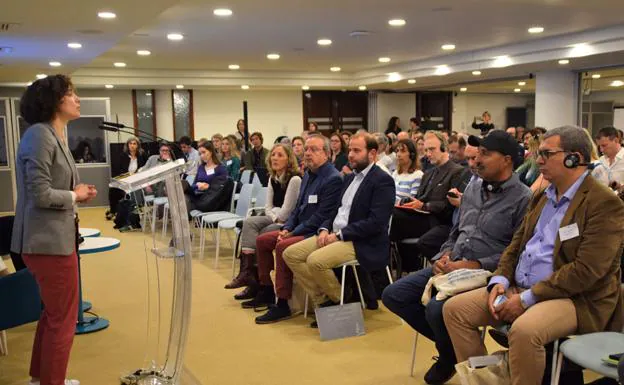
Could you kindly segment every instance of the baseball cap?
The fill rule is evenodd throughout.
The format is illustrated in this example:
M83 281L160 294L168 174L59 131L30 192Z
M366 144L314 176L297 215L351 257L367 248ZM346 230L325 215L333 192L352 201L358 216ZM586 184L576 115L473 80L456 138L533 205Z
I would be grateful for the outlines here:
M472 146L477 147L481 146L491 151L495 151L512 158L514 169L520 166L524 159L524 151L512 136L506 132L501 130L496 130L491 132L483 138L472 135L468 138L468 143Z

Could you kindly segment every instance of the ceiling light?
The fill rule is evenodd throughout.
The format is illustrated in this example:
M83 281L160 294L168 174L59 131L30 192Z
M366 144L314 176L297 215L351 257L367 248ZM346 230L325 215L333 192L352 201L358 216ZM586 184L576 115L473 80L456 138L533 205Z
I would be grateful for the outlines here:
M116 14L112 12L106 11L101 11L103 12L98 12L98 17L104 19L112 19L116 18Z
M232 10L224 8L214 9L213 14L216 16L223 17L227 17L232 15L233 14Z
M410 84L414 84L416 83L416 79L409 79L408 82Z
M74 49L78 49L82 48L82 44L75 42L71 42L67 44L68 47Z
M517 92L521 92L521 89L520 88L516 88L515 87L514 92L519 93Z
M332 72L340 72L341 70L341 68L339 67L331 67L330 70Z
M404 26L406 23L407 22L403 19L392 19L388 21L388 24L391 26L396 26L394 27L400 26Z
M463 87L461 88L460 89L461 92L466 92L467 90L467 88L465 87Z
M592 77L593 79L597 79L601 78L601 75L599 74L593 74Z
M525 86L526 84L526 82L524 81L520 81L519 83L518 81L518 86Z
M49 62L49 65L53 67L60 67L62 64L60 62L56 61L53 61Z
M151 55L151 52L148 50L138 50L137 53L138 55L143 56L147 56Z
M27 84L26 82L26 86L31 86L32 84L32 82L28 82Z
M610 86L615 87L619 87L624 85L624 81L618 80L616 80L612 82L611 81Z
M250 89L249 88L249 85L241 85L241 89L246 90Z
M539 26L535 26L528 29L528 32L532 34L538 34L544 32L544 28Z
M396 72L391 73L387 74L388 76L387 81L390 82L397 82L401 80L402 80L402 78L400 74Z
M561 59L563 60L559 60L558 63L559 64L561 65L565 65L569 64L569 60L565 59Z
M47 77L47 75L45 74L37 74L36 77L38 79L42 79Z
M179 89L184 89L185 86L183 85L176 85L176 88Z
M184 36L182 34L178 33L169 33L167 36L168 39L172 41L178 41L183 40Z
M267 58L270 60L278 60L280 57L280 55L276 53L271 53L267 55Z
M232 64L227 67L231 70L236 70L240 69L240 66L236 64Z
M115 62L114 65L115 67L122 68L126 67L126 63L122 62Z
M591 45L584 43L580 43L582 44L577 44L572 46L569 52L568 56L571 57L581 57L591 55L594 53L594 48L590 46Z
M457 47L453 44L445 44L440 47L444 50L453 50Z
M107 84L106 86L105 84L105 88L109 89L113 89L114 87L114 85Z
M151 92L147 92L146 94L145 92L145 96L152 96L152 93Z
M450 68L446 65L441 65L436 67L434 74L438 76L442 76L446 75L450 73Z
M363 91L367 90L367 87L363 85L362 85L357 88L361 91Z
M381 57L377 60L381 63L387 63L391 61L391 58L387 57Z
M301 87L302 89L302 90L306 91L310 89L310 87L306 85L305 85Z
M481 75L482 73L481 71L475 70L476 71L472 71L472 75L477 76Z
M492 66L496 68L501 68L509 66L513 64L512 59L508 56L500 56L495 58L493 63Z
M317 40L317 44L323 46L327 46L332 44L332 40L324 38L322 39Z

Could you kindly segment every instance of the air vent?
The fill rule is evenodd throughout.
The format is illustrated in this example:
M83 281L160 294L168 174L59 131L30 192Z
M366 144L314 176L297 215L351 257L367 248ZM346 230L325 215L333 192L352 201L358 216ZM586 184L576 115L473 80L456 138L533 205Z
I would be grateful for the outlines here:
M13 30L17 27L21 26L21 23L9 22L0 22L0 32L9 32Z
M371 32L363 30L355 30L357 31L353 31L348 35L351 37L361 37L368 36L372 33Z

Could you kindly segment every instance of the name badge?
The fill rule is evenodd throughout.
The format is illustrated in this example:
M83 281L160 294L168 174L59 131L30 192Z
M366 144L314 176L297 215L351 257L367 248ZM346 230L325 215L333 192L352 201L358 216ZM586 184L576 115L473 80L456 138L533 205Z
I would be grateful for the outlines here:
M316 195L310 195L308 199L308 203L310 204L314 204L318 203L318 196Z
M232 164L232 160L227 160L226 163L227 166L231 166Z
M563 227L559 229L559 235L561 242L578 237L579 235L579 231L578 227L576 223Z
M206 170L207 175L213 175L215 173L214 169L210 169Z

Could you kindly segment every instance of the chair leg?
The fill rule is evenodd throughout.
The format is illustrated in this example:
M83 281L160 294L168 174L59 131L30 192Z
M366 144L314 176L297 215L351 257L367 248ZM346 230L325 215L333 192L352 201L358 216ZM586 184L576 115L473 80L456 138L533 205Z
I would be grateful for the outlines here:
M352 265L354 275L355 275L356 282L358 290L360 297L360 302L363 310L364 309L366 308L360 283L358 275L356 266L354 265Z
M554 343L553 350L553 354L551 366L552 367L551 376L551 385L558 385L559 383L560 374L562 369L563 354L559 350L559 338Z
M168 216L168 212L169 210L167 206L165 204L164 209L163 221L162 230L162 237L165 238L167 232Z
M152 208L152 218L151 229L153 235L155 231L156 215L157 211L157 207L153 205Z
M418 338L419 335L416 331L415 336L413 346L411 363L410 368L410 376L413 377L414 377L414 371L416 355L417 346Z
M307 293L306 293L305 297L304 306L304 318L307 319L308 311L308 305L309 297Z
M200 219L201 224L200 227L200 252L199 259L202 260L204 259L204 255L205 235L205 231L204 224L203 220Z
M346 270L346 266L345 264L342 268L342 273L341 288L341 292L340 305L344 305L344 298L345 282Z
M220 249L221 232L220 231L221 228L217 225L216 236L216 248L215 263L214 265L215 269L218 268L218 264Z
M386 270L390 285L391 283L392 285L393 281L391 273L389 266L386 266Z

